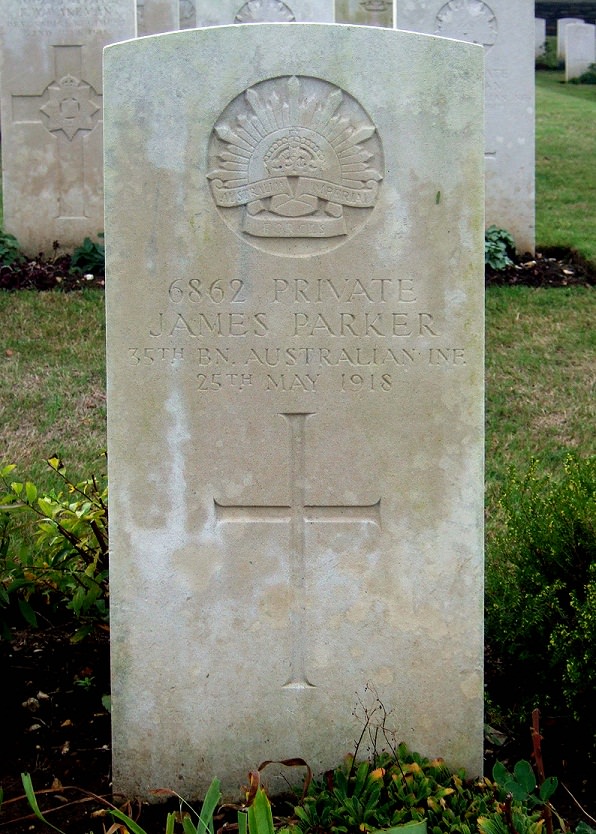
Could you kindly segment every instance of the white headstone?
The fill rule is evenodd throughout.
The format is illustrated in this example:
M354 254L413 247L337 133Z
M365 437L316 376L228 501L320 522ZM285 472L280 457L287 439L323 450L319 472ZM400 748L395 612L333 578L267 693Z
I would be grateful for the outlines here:
M0 0L0 60L4 229L16 236L25 252L33 256L41 251L51 253L54 240L67 249L80 245L86 236L93 237L103 230L102 149L102 50L104 45L135 36L135 0Z
M113 753L115 792L143 796L153 787L174 788L188 799L201 794L214 776L222 778L225 795L237 795L249 769L265 760L301 756L318 772L337 765L362 731L352 709L368 683L394 713L397 735L425 754L439 754L475 775L482 771L483 284L484 280L482 50L475 46L380 28L314 24L211 27L119 44L105 51L106 117L106 206Z
M519 252L533 252L535 245L535 208L534 175L535 158L534 91L535 59L532 47L534 27L534 4L531 0L421 0L397 4L397 28L471 41L484 46L486 71L486 145L486 222L507 230L513 235Z
M179 0L180 22L180 28L183 29L195 28L196 24L196 13L195 4L196 0Z
M336 23L342 23L385 27L394 28L394 0L335 0L336 8Z
M545 54L546 48L546 20L543 18L535 18L535 58L541 57Z
M207 26L237 23L290 22L334 22L334 0L194 0L196 11L196 26Z
M566 52L566 39L565 32L567 25L572 24L584 23L583 19L568 17L570 18L561 18L557 20L557 56L560 61L564 61Z
M579 24L569 24L566 28L565 80L569 81L582 75L592 64L596 63L596 25L581 23Z
M137 0L137 35L142 36L163 33L180 30L180 5L179 0Z

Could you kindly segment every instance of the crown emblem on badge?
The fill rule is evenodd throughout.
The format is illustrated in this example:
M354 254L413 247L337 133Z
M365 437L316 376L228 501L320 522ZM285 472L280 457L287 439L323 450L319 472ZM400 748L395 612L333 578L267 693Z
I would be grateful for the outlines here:
M216 165L208 175L216 204L223 209L246 207L240 230L253 237L333 237L347 234L345 210L371 208L376 202L381 175L376 157L380 152L376 129L356 102L331 84L314 79L302 79L294 76L269 80L246 90L230 117L224 112L222 120L215 127Z

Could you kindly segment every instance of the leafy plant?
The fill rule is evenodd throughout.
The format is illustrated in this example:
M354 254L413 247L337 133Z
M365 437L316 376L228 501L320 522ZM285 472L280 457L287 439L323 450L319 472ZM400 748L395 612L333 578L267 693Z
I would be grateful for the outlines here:
M105 274L105 248L103 244L92 240L88 237L85 237L83 244L75 249L71 258L71 271L95 274ZM98 233L97 237L103 239L105 233Z
M0 265L5 266L10 266L17 264L23 260L23 256L21 252L19 244L17 240L13 235L2 230L0 230Z
M73 640L81 639L89 633L97 620L106 620L108 615L108 531L107 486L104 478L93 477L76 484L68 478L65 466L54 456L46 462L61 481L65 489L41 495L34 483L9 480L16 467L9 465L0 470L0 480L6 491L0 498L0 521L3 533L0 542L0 605L7 607L14 598L22 614L30 625L37 626L36 604L43 604L46 609L64 606L83 624L74 635ZM15 553L11 546L11 524L20 513L35 517L35 546L17 545Z
M501 762L497 762L493 768L493 778L496 784L506 793L511 795L512 799L528 803L529 807L543 807L548 802L558 786L558 780L554 777L549 777L538 787L535 774L529 762L525 760L517 762L511 774Z
M564 64L558 60L557 53L557 48L556 37L552 36L548 36L546 39L544 52L540 55L536 57L535 63L536 69L558 70L557 69Z
M346 758L343 765L312 784L304 800L295 810L299 829L307 834L324 831L331 832L369 832L379 829L386 829L426 820L429 833L436 834L443 832L473 832L478 815L492 811L497 807L493 789L488 781L466 782L464 773L452 773L441 759L429 760L411 751L402 743L394 753L383 753L372 762L355 763L352 756Z
M486 229L485 236L485 264L496 270L501 270L512 264L513 262L510 256L515 251L515 242L512 236L509 232L494 225L492 225Z
M573 83L595 85L596 83L596 64L591 64L587 70L581 75L577 79L572 79Z
M583 731L596 734L596 724L592 708L596 694L596 456L583 460L569 455L562 480L556 481L550 476L539 476L536 461L522 477L512 470L499 502L503 525L491 542L487 557L486 584L486 636L491 664L487 671L490 698L508 715L523 722L538 700L552 712L572 711L574 718L582 721Z

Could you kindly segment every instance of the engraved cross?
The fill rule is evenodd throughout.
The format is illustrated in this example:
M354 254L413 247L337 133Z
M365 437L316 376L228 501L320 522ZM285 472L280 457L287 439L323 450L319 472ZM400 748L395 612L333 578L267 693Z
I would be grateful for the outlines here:
M297 603L289 609L289 622L291 649L289 663L289 677L283 688L305 689L314 687L307 677L304 654L303 639L306 614L306 553L305 536L307 523L320 522L347 523L371 523L381 527L381 500L369 505L316 505L307 503L305 495L305 437L306 421L313 413L282 413L281 416L288 422L290 438L290 503L286 505L226 505L214 499L217 522L283 522L289 524L289 583L296 593Z

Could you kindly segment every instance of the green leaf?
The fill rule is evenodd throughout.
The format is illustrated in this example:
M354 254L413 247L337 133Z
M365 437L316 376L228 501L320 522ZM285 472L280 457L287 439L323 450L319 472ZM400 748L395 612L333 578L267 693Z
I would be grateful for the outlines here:
M511 779L511 775L502 762L497 761L494 766L492 771L493 781L497 783L499 786L504 787L505 783Z
M32 504L36 501L38 493L36 486L32 482L27 482L25 485L26 496L29 503Z
M558 779L555 777L548 777L543 783L540 787L539 795L541 800L546 803L555 792L558 786Z
M28 602L23 599L19 599L18 604L20 611L22 615L28 624L37 629L38 624L37 619L35 612Z
M65 466L58 456L55 455L48 459L47 458L47 462L50 467L57 472L62 475L64 475L66 471L66 467Z
M106 694L101 697L101 702L105 710L109 713L111 713L111 696L108 694Z
M506 783L505 788L507 792L511 794L513 800L518 801L526 801L529 797L529 793L524 787L524 786L515 781L510 782Z
M61 834L65 833L51 823L44 817L39 808L35 793L33 787L30 775L27 773L21 773L21 778L22 782L28 802L36 817L53 829Z
M141 826L128 816L122 812L117 809L111 809L110 814L118 819L122 822L124 822L133 834L148 834Z
M0 470L0 477L4 478L5 477L9 475L16 467L16 464L11 464L4 467L4 468Z
M514 775L516 780L528 795L536 789L536 778L533 770L529 762L525 760L518 761L514 768Z
M165 834L173 834L176 818L176 814L173 812L169 812L166 821L166 827Z
M189 814L185 814L182 818L182 825L184 834L196 834L197 831Z
M199 821L196 830L198 834L214 834L213 815L221 798L220 781L217 779L213 779L205 796L201 810Z
M274 830L271 806L264 790L259 788L256 794L253 802L248 809L248 828L249 834L274 834Z
M39 498L38 502L38 506L41 511L44 515L50 519L52 519L55 512L55 505L50 501L46 498Z
M78 643L85 639L93 630L93 624L87 624L78 629L70 638L70 642L74 644Z
M238 811L237 816L238 830L238 834L248 834L248 817L245 811ZM295 808L296 812L300 810L300 811L304 810L301 808Z

